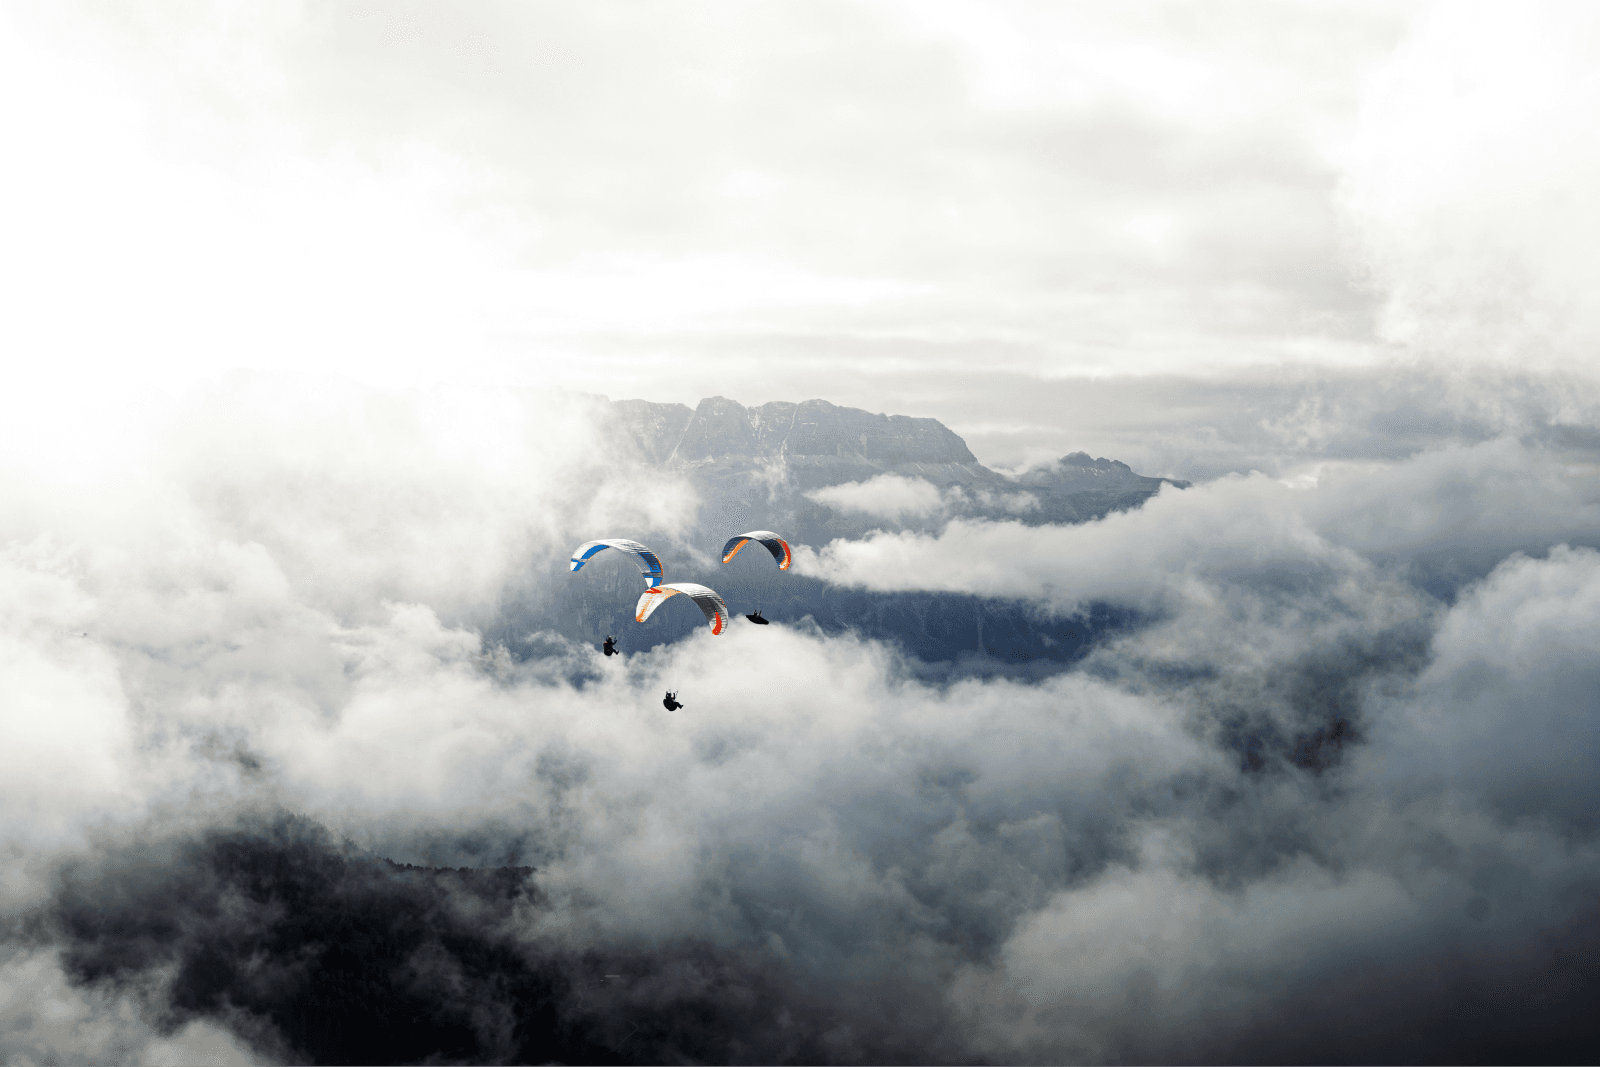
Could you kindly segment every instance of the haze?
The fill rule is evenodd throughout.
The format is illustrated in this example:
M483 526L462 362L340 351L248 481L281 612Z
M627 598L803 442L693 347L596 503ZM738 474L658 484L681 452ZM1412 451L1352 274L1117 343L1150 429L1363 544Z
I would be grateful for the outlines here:
M1590 5L1231 3L204 3L160 6L0 1L0 348L7 374L0 400L0 1057L9 1062L601 1061L1010 1062L1583 1061L1595 991L1600 607L1600 277L1599 18ZM713 396L745 406L806 401L940 421L972 450L964 471L889 461L804 475L799 452L687 458L627 431L612 400L696 407ZM687 605L639 627L626 617L638 576L606 564L569 576L569 549L598 536L645 539L676 572L763 597L774 625L710 635ZM796 540L793 573L718 569L725 526L775 522ZM1073 498L1093 456L1169 482ZM616 616L625 657L608 661L594 646ZM316 1022L336 987L344 1030Z

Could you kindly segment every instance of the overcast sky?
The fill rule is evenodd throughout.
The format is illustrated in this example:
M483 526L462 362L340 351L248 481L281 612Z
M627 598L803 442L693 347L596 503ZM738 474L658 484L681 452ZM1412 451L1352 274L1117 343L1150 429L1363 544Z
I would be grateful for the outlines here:
M341 374L372 384L523 383L690 404L718 392L747 404L811 398L945 420L996 466L1139 444L1124 428L1155 404L1167 426L1236 421L1239 412L1191 379L1246 384L1269 420L1294 417L1306 382L1348 384L1352 370L1573 365L1596 329L1571 275L1592 273L1594 150L1581 131L1597 92L1587 61L1596 28L1581 8L1380 4L473 4L201 4L132 11L119 5L9 3L0 27L9 158L0 194L7 245L5 346L54 389L108 379L175 388L237 366ZM1126 456L1173 474L1212 473L1204 460L1157 451ZM1514 310L1531 291L1571 321L1536 321Z
M475 1059L516 1058L519 966L572 983L551 996L605 1048L653 1059L1019 1062L1582 1059L1599 975L1596 657L1600 639L1600 257L1600 15L1588 4L1054 3L53 3L0 0L0 806L0 1060L292 1060L308 1049L251 996L296 987L343 918L370 909L381 928L426 893L355 875L321 895L301 893L293 863L344 864L337 842L419 865L534 864L543 899L502 915L468 895L427 905L459 938L404 949L405 992L474 1033ZM885 519L882 531L796 548L794 572L833 597L920 597L1084 626L1091 608L1122 618L1061 669L911 664L896 646L794 620L693 637L615 659L531 623L575 542L628 532L705 556L696 515L718 509L685 474L631 465L577 392L682 403L813 399L945 421L985 463L1012 470L1081 449L1196 483L1097 522L1039 526L955 509L955 492L903 477L826 489L812 499ZM338 913L297 940L261 941L287 914L261 886ZM635 982L597 1009L575 976L601 956ZM281 830L282 809L324 830Z

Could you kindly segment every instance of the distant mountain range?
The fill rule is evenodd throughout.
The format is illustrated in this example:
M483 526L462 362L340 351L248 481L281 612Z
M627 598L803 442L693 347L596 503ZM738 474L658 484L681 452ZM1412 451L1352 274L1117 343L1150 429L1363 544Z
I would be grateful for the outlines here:
M873 413L816 399L798 403L774 402L750 408L722 396L703 399L696 408L638 400L612 401L610 415L643 462L687 472L708 483L727 489L753 477L770 487L776 475L792 494L864 480L883 474L922 479L939 488L958 486L1005 492L1028 491L1039 501L1022 512L1000 507L1003 516L1036 523L1080 522L1112 511L1137 506L1167 483L1186 489L1188 482L1136 474L1124 463L1077 452L1013 478L981 465L961 437L935 419Z
M767 553L746 551L725 566L716 562L727 537L753 529L774 529L796 546L822 547L838 538L860 538L877 529L935 532L952 518L1022 522L1031 525L1077 523L1140 506L1166 483L1184 489L1190 483L1136 474L1125 463L1077 452L1013 477L981 465L961 437L935 419L871 413L818 399L746 407L720 395L687 405L597 398L629 460L644 467L669 470L689 481L701 502L688 542L700 556L649 530L592 530L574 534L574 544L593 537L623 536L644 540L661 555L669 581L696 581L717 588L737 616L760 606L772 622L793 623L809 617L826 632L855 631L867 637L895 642L921 661L970 669L1034 670L1076 659L1098 628L1128 624L1132 617L1096 606L1085 620L1047 619L1027 605L952 594L868 592L834 587L793 573L779 575ZM569 574L565 558L551 560L542 598L508 606L504 636L545 628L589 643L613 633L628 652L680 639L704 624L698 611L663 609L641 626L631 616L641 586L632 563L601 556L577 575ZM849 487L884 476L907 480L853 493ZM922 503L904 510L880 505L898 492Z
M638 400L617 401L611 406L644 457L669 466L719 471L740 469L758 461L781 460L800 488L810 488L862 480L887 472L921 477L937 484L972 482L997 475L980 464L960 437L935 419L876 414L815 399L799 403L775 402L750 409L721 396L703 399L697 408Z

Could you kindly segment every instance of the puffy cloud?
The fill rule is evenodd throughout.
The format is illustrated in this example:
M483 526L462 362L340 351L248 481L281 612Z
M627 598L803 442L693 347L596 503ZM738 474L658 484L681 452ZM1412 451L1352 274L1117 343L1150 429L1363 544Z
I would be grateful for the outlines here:
M134 739L124 712L125 698L114 658L87 632L97 605L72 581L70 557L46 543L10 547L0 558L0 725L8 739L0 758L0 796L10 814L3 847L11 852L0 894L28 893L35 853L65 839L81 843L84 830L97 822L126 814L128 806L140 807L139 775L130 760Z
M1596 761L1600 759L1600 698L1592 649L1600 631L1600 552L1561 545L1542 559L1516 555L1502 563L1443 620L1434 639L1432 660L1416 681L1416 688L1374 747L1375 772L1392 776L1394 788L1406 797L1440 788L1463 794L1509 820L1552 820L1592 834L1596 824Z
M975 1047L991 1058L1013 1062L1170 1060L1183 1048L1196 1060L1233 1062L1319 1056L1366 1062L1379 1047L1427 1060L1458 1060L1476 1048L1537 1050L1540 1059L1581 1056L1571 1028L1582 1010L1577 997L1597 979L1593 968L1531 931L1593 944L1595 932L1574 896L1596 868L1593 848L1564 856L1562 842L1547 836L1511 843L1458 832L1435 839L1439 846L1484 850L1447 873L1434 865L1419 879L1350 854L1332 868L1302 858L1237 890L1195 877L1158 860L1135 870L1117 867L1087 886L1064 892L1017 927L995 967L971 967L955 982L953 1000L975 1030ZM1489 888L1494 866L1529 864L1545 915L1519 906L1515 889L1503 883ZM1261 996L1268 989L1283 1013L1259 1014ZM1371 814L1356 806L1343 812L1352 819Z
M1471 447L1439 450L1396 463L1322 463L1286 481L1260 475L1232 476L1186 490L1165 487L1141 508L1080 525L1052 526L956 519L935 533L886 531L797 553L795 569L833 582L878 590L930 589L1033 600L1062 612L1094 600L1120 601L1149 610L1169 610L1185 598L1197 604L1229 587L1299 575L1336 591L1340 580L1368 575L1380 561L1443 562L1460 568L1457 579L1484 573L1505 554L1519 548L1541 550L1561 541L1590 536L1596 514L1593 471L1539 446L1502 439Z
M54 950L11 952L0 964L0 1018L8 1023L0 1038L0 1049L7 1063L32 1065L87 1060L138 1064L217 1065L223 1067L264 1062L251 1048L223 1025L198 1018L166 1035L142 1017L136 995L103 992L71 984Z
M501 590L545 598L580 527L604 517L655 529L664 547L698 535L634 466L595 447L585 403L493 393L297 392L243 379L147 426L145 480L107 501L97 489L22 500L7 516L12 537L53 528L55 540L19 540L6 557L7 714L17 716L7 806L42 816L7 830L9 907L29 931L17 966L66 967L61 993L150 1029L120 1041L201 1039L221 1026L262 1057L302 1055L313 1041L266 1000L254 1022L220 1009L228 985L201 961L347 942L350 911L308 911L293 925L269 904L275 893L339 891L314 872L343 863L372 923L451 900L450 937L407 947L403 974L352 942L347 965L459 1016L473 982L538 973L608 1049L635 1032L642 1058L733 1047L848 1059L1173 1059L1186 1047L1223 1060L1286 1056L1337 1025L1320 1004L1352 997L1361 973L1413 979L1410 997L1370 1005L1371 1030L1341 1046L1353 1060L1415 1047L1400 1020L1478 1011L1485 1041L1527 1033L1483 1006L1481 989L1510 974L1555 998L1529 1009L1554 1043L1573 1030L1556 989L1587 989L1594 976L1541 955L1546 935L1590 943L1571 900L1596 863L1586 817L1594 749L1587 659L1596 556L1580 548L1508 561L1446 605L1416 586L1407 562L1454 538L1491 558L1593 525L1588 474L1538 446L1502 440L1381 465L1331 464L1288 483L1256 474L1160 494L1139 510L1065 529L951 519L938 535L886 533L801 558L842 578L1028 598L1056 581L1055 611L1088 594L1158 613L1096 638L1081 666L1024 680L922 672L888 646L798 624L704 632L610 661L561 633L508 629ZM356 849L428 866L533 865L532 895L513 906L466 888L435 898ZM469 1059L508 1056L523 1008L484 1009ZM633 977L599 1008L584 991L594 965ZM328 828L301 839L270 829L280 806ZM321 971L289 968L283 995L316 1000ZM146 933L171 920L193 935L156 953ZM101 1049L83 1030L29 1045ZM669 1022L683 1013L710 1020L692 1041ZM240 856L278 873L238 882ZM669 687L687 704L671 715L658 702Z
M810 491L806 495L817 502L836 509L897 520L927 517L943 510L945 506L944 496L938 488L924 479L882 474L861 482L846 483Z

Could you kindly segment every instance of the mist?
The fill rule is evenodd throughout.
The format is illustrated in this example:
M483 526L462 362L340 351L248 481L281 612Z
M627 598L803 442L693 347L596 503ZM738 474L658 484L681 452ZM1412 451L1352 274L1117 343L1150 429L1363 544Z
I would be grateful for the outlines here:
M160 16L12 4L0 25L5 118L25 163L7 174L4 347L23 358L0 407L0 1049L6 1062L1570 1062L1587 1060L1600 948L1600 765L1600 389L1593 372L1591 149L1575 131L1595 105L1595 19L1579 8L1035 7L620 8L195 9ZM771 458L730 496L705 462L652 454L620 430L614 401L697 402L828 401L944 422L990 471L948 484L908 468L818 485ZM714 635L683 597L636 624L637 570L611 552L572 574L571 548L603 536L647 542L675 576L718 583L772 618ZM1039 478L1081 453L1127 463L1150 487L1067 521L1043 510ZM791 523L792 570L753 550L721 565L724 538L767 521Z

